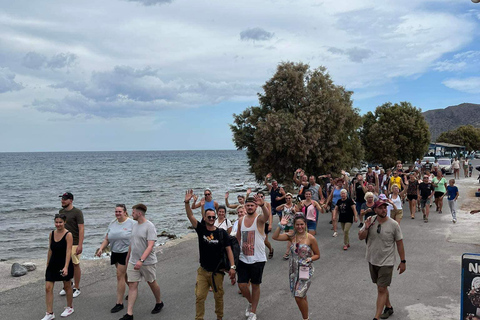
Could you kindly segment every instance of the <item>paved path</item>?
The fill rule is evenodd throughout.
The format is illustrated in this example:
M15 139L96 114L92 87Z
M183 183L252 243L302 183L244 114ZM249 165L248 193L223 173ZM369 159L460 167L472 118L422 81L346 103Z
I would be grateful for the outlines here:
M391 319L427 320L432 319L459 319L460 309L460 254L467 252L480 252L480 215L472 216L461 210L458 216L458 224L452 224L447 204L443 214L432 213L428 224L422 223L421 214L417 213L417 219L411 221L407 208L404 219L401 224L406 251L407 269L403 275L395 274L391 288L391 299L395 312ZM342 250L342 231L337 238L333 238L328 215L321 215L317 235L322 256L315 264L316 269L308 296L312 320L321 319L337 319L342 320L373 319L377 287L371 282L366 261L364 260L365 244L357 238L358 226L353 226L351 232L351 248L346 252ZM194 319L195 303L194 290L196 270L198 266L197 239L181 242L175 246L159 249L158 277L165 306L160 314L151 316L150 311L154 305L153 297L146 284L141 284L139 298L135 307L134 319ZM281 259L286 243L272 241L276 256L266 264L263 280L260 304L258 310L258 319L302 319L289 290L287 271L288 262ZM116 282L114 268L104 265L95 272L83 276L82 295L74 300L75 313L69 319L119 319L124 313L112 314L108 311L114 306ZM44 281L38 282L0 293L0 319L41 319L45 313L44 297ZM225 282L225 319L244 319L245 300L237 294L237 288ZM472 178L460 180L458 184L462 194L476 186L477 181ZM205 319L214 319L213 294L208 295ZM55 294L54 309L58 319L65 303L64 298ZM56 294L61 287L57 283Z

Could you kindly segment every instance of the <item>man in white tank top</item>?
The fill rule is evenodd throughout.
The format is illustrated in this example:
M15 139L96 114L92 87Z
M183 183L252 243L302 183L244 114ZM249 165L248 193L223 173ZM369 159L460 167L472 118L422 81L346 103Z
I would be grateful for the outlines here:
M264 199L255 194L254 198L247 198L245 205L247 214L238 221L237 238L241 248L238 266L237 265L238 283L241 291L244 297L248 300L248 304L245 315L250 320L257 320L256 311L260 296L260 285L262 281L263 270L266 262L265 247L264 241L265 239L265 224L268 220L270 216L270 212L265 205ZM262 209L263 214L259 216L256 212L257 206ZM252 290L249 289L249 281L252 286Z

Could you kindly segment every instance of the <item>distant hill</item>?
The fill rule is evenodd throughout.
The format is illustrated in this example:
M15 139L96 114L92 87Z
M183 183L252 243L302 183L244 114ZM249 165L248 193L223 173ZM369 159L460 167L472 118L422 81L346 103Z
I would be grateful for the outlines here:
M423 112L425 118L430 127L431 137L431 141L434 141L443 132L455 129L463 125L472 125L476 127L480 127L480 104L463 103L455 106L450 106L444 109L436 109Z

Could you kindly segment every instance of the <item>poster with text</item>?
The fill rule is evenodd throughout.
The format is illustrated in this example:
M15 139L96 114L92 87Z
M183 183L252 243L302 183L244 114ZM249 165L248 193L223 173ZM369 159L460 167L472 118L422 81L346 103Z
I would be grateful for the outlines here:
M466 253L462 255L462 267L461 312L461 319L474 320L480 320L480 254Z

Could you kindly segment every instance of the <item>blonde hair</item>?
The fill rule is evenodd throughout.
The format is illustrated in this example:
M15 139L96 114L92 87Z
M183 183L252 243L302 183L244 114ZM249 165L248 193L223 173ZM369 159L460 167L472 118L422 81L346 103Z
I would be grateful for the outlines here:
M244 209L245 208L244 205L240 205L238 206L237 206L236 210L238 214L239 209L243 208Z
M340 194L344 193L348 195L348 191L345 189L341 189Z
M374 193L370 192L366 192L364 198L366 201L368 197L372 197L375 198Z
M393 190L395 187L399 189L399 190L400 192L400 188L397 186L399 185L394 184L390 187L390 191L393 192Z

